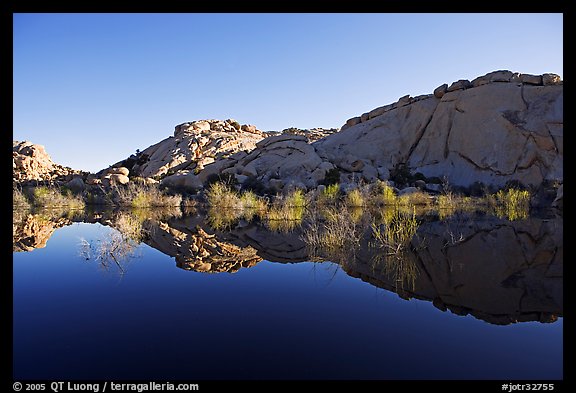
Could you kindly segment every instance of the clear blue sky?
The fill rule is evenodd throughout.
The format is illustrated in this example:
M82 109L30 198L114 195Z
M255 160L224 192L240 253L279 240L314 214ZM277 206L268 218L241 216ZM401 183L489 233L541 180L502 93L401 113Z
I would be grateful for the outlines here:
M536 74L551 72L563 76L563 14L14 14L13 138L43 144L54 161L78 169L97 171L171 135L176 124L201 119L235 119L241 123L255 124L260 130L280 130L286 128L339 127L349 118L394 101L407 93L413 96L430 93L441 84L474 77L499 69Z

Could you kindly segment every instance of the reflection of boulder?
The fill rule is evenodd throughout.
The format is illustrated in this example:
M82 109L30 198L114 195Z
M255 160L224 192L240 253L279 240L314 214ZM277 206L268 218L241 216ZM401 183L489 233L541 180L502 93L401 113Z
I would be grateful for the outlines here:
M356 262L343 267L347 273L379 287L397 292L404 298L412 297L424 300L432 300L434 305L441 310L449 309L460 316L470 314L477 318L496 324L505 324L522 321L534 321L551 322L563 315L563 245L562 220L546 220L534 219L513 222L492 219L459 223L435 222L423 224L418 233L427 248L417 247L417 251L408 257L414 259L418 272L413 287L408 286L400 287L381 266L370 263L364 254Z
M215 235L206 233L199 225L193 226L182 225L174 228L165 222L159 222L151 225L150 235L146 243L164 253L176 258L177 266L186 270L193 270L199 272L235 272L244 267L252 267L262 260L257 254L255 249L249 246L245 247L240 247L233 244L218 240Z
M39 215L27 214L18 215L15 211L13 218L13 252L31 251L38 248L44 248L48 240L56 229L70 224L72 222L69 219L63 218L48 219Z
M300 228L288 233L284 233L268 230L264 225L248 225L240 226L227 233L220 234L229 241L242 247L250 246L256 249L259 256L269 261L280 262L296 262L307 261L309 257L307 251L306 246L300 238L301 232Z

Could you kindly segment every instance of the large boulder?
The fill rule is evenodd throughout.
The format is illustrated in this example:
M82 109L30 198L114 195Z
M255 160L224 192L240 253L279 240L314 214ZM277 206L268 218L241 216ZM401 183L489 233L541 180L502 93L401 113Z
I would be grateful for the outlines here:
M392 108L364 122L357 123L313 144L320 157L345 171L355 171L349 164L351 155L379 170L379 178L386 178L386 173L400 163L405 164L414 172L420 172L429 177L445 177L451 185L467 186L477 181L502 187L508 180L516 180L528 185L539 186L544 180L563 181L563 86L559 76L552 74L541 76L526 75L500 70L475 79L473 83L463 80L437 88L434 96L425 96L406 105Z

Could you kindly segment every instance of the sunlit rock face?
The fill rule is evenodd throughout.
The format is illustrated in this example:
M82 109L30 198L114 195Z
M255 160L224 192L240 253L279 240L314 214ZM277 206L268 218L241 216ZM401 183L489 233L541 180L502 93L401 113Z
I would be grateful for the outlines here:
M147 178L163 178L177 174L181 177L185 175L192 177L205 166L217 160L224 159L237 152L252 150L258 141L265 138L265 134L252 125L241 125L231 118L227 120L201 120L179 124L175 128L174 135L167 138L149 147L135 155L114 165L115 166L121 165L127 167L132 175ZM189 178L187 182L193 187L196 183ZM173 185L168 179L168 185ZM186 186L188 184L174 184Z
M64 179L71 180L73 175L84 175L81 171L68 168L53 162L43 146L27 141L13 141L13 181L19 183L30 181L50 181L58 179Z

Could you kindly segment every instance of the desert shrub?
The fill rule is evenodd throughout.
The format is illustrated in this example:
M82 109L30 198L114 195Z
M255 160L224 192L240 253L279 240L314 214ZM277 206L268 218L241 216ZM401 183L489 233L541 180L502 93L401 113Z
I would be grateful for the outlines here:
M182 199L182 195L170 195L160 189L158 185L154 184L149 185L143 184L138 184L134 182L130 182L128 185L116 187L115 190L117 197L118 204L122 206L129 206L135 208L142 208L166 206L180 206Z
M266 200L262 197L257 196L254 192L250 191L246 191L241 194L240 198L240 202L243 209L249 209L253 210L257 212L265 212L268 206Z
M505 184L503 188L504 191L514 190L519 191L528 191L530 187L528 187L518 180L508 180Z
M207 188L213 184L217 183L221 183L226 185L229 186L233 186L237 184L237 181L234 175L235 174L227 173L219 173L217 174L212 174L208 176L207 177L204 186Z
M406 185L413 181L413 177L410 171L408 166L404 163L397 163L394 167L390 172L390 180L394 181L395 185L401 186Z
M477 181L473 183L468 187L468 193L470 196L477 197L482 197L486 195L487 191L487 189L484 183L479 181Z
M431 199L429 195L425 192L419 191L403 195L397 198L397 204L402 205L414 206L415 205L423 205L427 206L431 203Z
M432 184L442 184L443 182L441 178L436 176L431 177L427 178L426 177L426 182Z
M329 186L334 184L338 184L340 181L340 170L337 168L333 168L328 170L325 174L325 178L321 181L318 183L322 185Z
M340 187L338 183L337 183L326 186L325 188L318 196L318 201L320 204L335 203L338 199L340 192Z
M236 191L232 190L227 184L219 182L211 184L206 193L206 197L210 206L216 206L225 208L242 209L242 203Z
M234 121L230 121L230 125L232 125L236 130L240 130L241 128L241 126L237 121L233 120Z
M284 196L283 200L283 204L287 206L294 207L302 207L306 206L306 199L303 190L299 189L297 189L293 191Z
M420 180L427 181L427 179L425 175L420 172L415 172L412 178L412 181Z
M259 180L254 176L250 176L242 183L242 187L241 190L244 191L252 191L257 194L260 195L266 194L268 191L267 187L265 186L261 180Z
M382 181L378 181L374 189L376 194L375 197L377 204L392 205L396 204L398 202L398 198L393 188L387 183Z
M61 189L56 187L38 186L33 189L32 194L32 204L37 207L46 207L50 208L55 207L67 207L73 209L80 209L84 208L85 204L83 200L80 196L73 195L69 190Z

